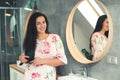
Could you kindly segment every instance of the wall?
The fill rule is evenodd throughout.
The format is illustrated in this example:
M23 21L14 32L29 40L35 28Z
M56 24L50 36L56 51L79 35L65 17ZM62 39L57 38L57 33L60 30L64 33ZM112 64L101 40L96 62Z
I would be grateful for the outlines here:
M49 27L50 32L59 34L61 37L63 41L65 47L65 51L68 59L68 64L64 66L58 68L58 73L62 75L64 75L68 74L72 69L73 73L79 73L80 70L83 65L75 61L70 54L67 47L66 42L65 36L66 26L67 20L70 12L72 8L79 0L38 0L37 4L40 11L44 12L48 17L50 25L49 24L50 29ZM116 65L114 65L106 63L106 60L107 56L99 62L94 64L86 65L88 69L88 75L97 78L99 80L119 80L120 78L120 61L119 62L120 53L119 55L120 49L120 42L119 44L120 36L120 26L119 28L120 22L120 5L119 7L120 1L118 0L102 0L102 2L106 5L110 12L112 17L114 28L114 35L112 45L109 52L108 51L108 56L111 55L109 56L113 55L118 57L118 64Z

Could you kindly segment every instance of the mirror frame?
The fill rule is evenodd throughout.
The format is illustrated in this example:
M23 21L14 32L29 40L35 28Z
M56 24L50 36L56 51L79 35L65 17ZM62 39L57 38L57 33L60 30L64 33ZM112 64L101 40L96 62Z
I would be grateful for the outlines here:
M77 8L77 7L82 1L81 0L79 1L78 2L73 8L69 15L66 28L66 39L67 45L71 55L72 55L75 60L83 64L87 64L94 63L99 61L107 54L112 42L113 36L113 26L112 19L108 10L104 4L99 0L94 0L101 5L105 11L105 12L108 17L109 25L109 34L107 43L105 48L102 53L102 57L101 55L100 58L94 61L89 60L82 55L82 54L77 47L77 45L75 43L73 36L72 25L73 17Z
M30 18L33 13L33 11L32 11L30 12L29 12L28 16L27 16L24 28L24 32L22 33L24 33L24 37L25 37L27 28L28 22Z

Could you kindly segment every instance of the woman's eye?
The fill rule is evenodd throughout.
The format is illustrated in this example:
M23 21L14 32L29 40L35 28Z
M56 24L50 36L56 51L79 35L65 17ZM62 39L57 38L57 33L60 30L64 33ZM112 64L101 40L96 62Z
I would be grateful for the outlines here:
M40 25L38 23L35 25Z
M44 20L43 23L46 23Z
M37 23L35 24L38 25L41 23L39 22Z

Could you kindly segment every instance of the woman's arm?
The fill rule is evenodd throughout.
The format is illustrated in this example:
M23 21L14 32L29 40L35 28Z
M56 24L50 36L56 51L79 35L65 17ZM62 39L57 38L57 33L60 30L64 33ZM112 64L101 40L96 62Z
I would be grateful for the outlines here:
M91 44L92 42L92 52L94 56L93 55L93 60L95 60L100 57L103 50L103 43L101 39L100 35L99 35L95 33L92 37Z
M62 65L67 64L67 59L65 54L64 47L62 41L58 35L53 35L52 40L53 44L55 45L55 49L54 50L56 51L56 55L52 58L43 58L37 57L33 60L33 64L36 65L42 64L47 65L54 66L58 66Z
M37 57L31 62L35 65L43 65L41 64L52 66L58 66L66 64L60 60L56 58L41 58Z

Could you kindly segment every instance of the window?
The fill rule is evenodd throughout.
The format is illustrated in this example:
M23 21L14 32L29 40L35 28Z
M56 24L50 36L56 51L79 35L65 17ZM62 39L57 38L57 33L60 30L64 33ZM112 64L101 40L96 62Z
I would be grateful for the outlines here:
M87 20L91 25L94 29L99 16L104 14L100 7L99 6L95 1L96 0L83 0L85 1L81 1L83 2L77 7L78 9Z

